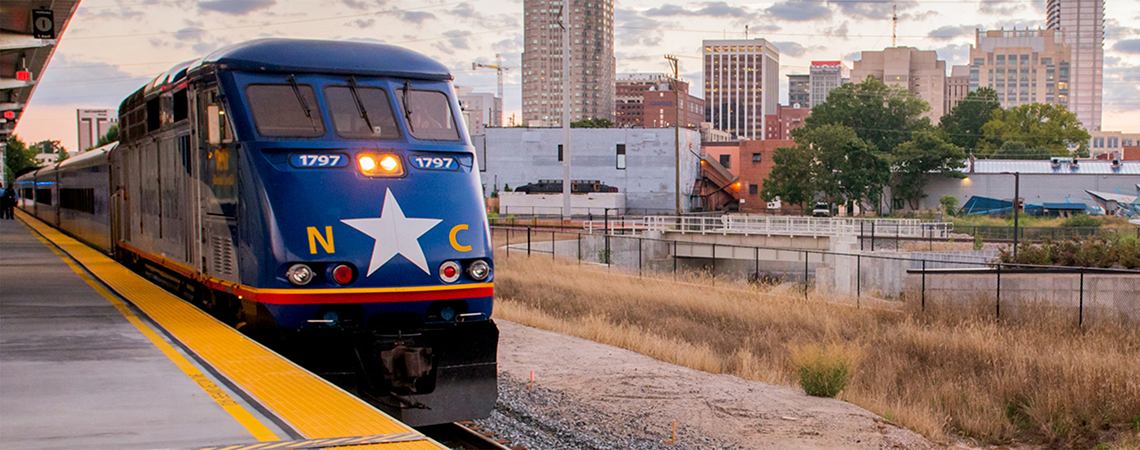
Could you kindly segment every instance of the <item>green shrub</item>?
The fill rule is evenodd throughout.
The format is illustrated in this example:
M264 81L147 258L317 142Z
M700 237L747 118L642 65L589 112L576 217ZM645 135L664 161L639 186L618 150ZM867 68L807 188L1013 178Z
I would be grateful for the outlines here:
M822 346L814 344L792 349L792 361L800 385L808 395L820 397L835 397L845 388L853 372L854 358L849 356L850 350L834 345Z
M1075 214L1066 219L1061 225L1063 227L1099 227L1103 224L1103 220L1086 214Z
M958 209L958 202L957 198L951 195L945 195L940 198L940 203L946 215L951 216L956 216Z
M975 234L974 239L974 250L982 250L984 246L983 238L982 238L981 234Z

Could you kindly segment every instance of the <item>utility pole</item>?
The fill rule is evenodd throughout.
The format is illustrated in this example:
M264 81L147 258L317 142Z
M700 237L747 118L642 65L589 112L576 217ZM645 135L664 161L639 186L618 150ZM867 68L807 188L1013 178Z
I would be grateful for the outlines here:
M897 4L893 5L892 28L892 48L897 46L896 42L897 36L897 24L898 20L897 9Z
M563 38L563 61L561 74L563 103L562 108L563 148L563 199L562 218L569 219L572 215L571 197L572 193L571 184L571 149L570 124L571 98L570 93L571 49L570 45L572 34L569 24L571 18L570 10L567 6L568 0L562 0L562 14L560 20L560 25L564 31Z
M665 59L669 62L673 73L673 77L670 81L674 95L675 117L674 123L675 135L675 197L676 201L675 210L675 214L680 216L682 212L680 181L680 156L679 133L679 126L681 119L679 102L680 98L679 87L679 70L677 57L673 55L665 55Z

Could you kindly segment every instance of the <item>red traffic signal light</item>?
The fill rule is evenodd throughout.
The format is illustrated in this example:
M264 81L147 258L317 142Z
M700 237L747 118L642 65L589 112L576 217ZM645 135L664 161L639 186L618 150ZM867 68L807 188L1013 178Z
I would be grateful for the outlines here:
M3 118L6 119L10 120L15 119L16 115L16 111L8 110L3 112Z
M30 71L26 70L20 70L16 72L16 76L17 80L22 81L30 81L31 79L31 75Z

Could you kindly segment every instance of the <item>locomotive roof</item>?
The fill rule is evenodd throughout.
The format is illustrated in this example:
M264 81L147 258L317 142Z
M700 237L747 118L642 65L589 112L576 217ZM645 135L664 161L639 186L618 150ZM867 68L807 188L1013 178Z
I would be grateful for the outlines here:
M452 75L443 64L416 52L392 45L346 41L267 38L248 41L217 50L204 58L201 64L216 64L220 67L236 70L271 72L321 73L345 73L431 80L452 80Z

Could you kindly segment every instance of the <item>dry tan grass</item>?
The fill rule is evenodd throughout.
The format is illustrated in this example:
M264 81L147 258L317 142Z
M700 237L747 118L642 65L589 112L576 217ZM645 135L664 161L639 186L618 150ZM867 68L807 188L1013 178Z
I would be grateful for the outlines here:
M985 443L1036 442L1058 447L1086 448L1114 438L1118 447L1135 441L1131 421L1140 417L1140 334L1134 324L1101 324L1081 331L1066 316L1024 313L1018 321L995 321L988 315L959 310L917 312L909 304L902 308L856 308L813 295L806 300L800 293L771 289L763 292L721 282L713 289L697 276L675 282L670 279L640 278L569 262L519 256L497 259L496 317L626 348L664 361L714 373L725 373L770 383L794 385L793 349L815 346L845 349L859 364L841 397L936 440L960 435Z

